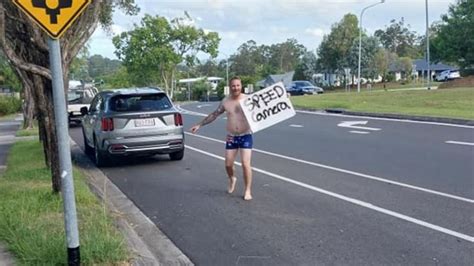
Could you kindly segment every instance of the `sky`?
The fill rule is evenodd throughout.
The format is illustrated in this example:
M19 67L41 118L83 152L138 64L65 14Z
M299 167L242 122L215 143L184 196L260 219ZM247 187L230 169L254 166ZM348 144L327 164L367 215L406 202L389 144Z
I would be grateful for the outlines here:
M137 16L128 16L117 10L114 15L114 23L111 29L111 33L107 33L99 26L89 42L91 55L98 54L113 59L117 58L114 53L115 49L111 40L114 35L126 31L132 30L135 24L139 24L144 14L159 15L170 19L184 16L185 11L191 16L189 23L199 28L209 31L217 32L221 38L218 59L224 59L235 53L240 45L249 40L253 40L259 45L269 45L284 42L292 37L309 50L315 52L323 38L324 34L329 34L332 25L340 21L345 14L350 13L355 14L359 19L362 9L380 1L376 0L164 0L135 0L141 10ZM425 34L426 26L426 9L425 0L385 0L385 2L367 9L363 14L362 27L370 36L378 29L385 29L393 18L398 21L403 17L406 24L410 24L410 29L420 34ZM442 14L446 14L450 4L454 4L457 0L428 0L429 25L435 21L439 21ZM206 55L201 55L200 59L207 59Z

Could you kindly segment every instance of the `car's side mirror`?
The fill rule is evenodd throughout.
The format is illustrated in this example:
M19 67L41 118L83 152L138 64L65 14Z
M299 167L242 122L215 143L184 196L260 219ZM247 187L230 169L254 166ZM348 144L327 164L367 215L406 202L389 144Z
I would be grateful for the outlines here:
M80 113L83 115L87 115L88 113L88 108L86 107L81 107L80 109Z

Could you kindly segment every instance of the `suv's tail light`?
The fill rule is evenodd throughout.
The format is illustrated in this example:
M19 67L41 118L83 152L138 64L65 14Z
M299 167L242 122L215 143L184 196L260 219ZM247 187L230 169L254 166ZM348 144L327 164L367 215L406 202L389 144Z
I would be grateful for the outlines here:
M182 116L180 113L175 113L174 116L175 126L181 126L183 125L183 121Z
M114 129L113 119L111 118L102 118L101 123L101 130L104 131L113 131Z

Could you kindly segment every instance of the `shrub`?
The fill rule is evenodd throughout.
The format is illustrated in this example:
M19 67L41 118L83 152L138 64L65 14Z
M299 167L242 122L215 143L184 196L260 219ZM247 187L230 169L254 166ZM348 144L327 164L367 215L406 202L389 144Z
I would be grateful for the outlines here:
M21 111L21 100L14 97L12 97L0 96L0 115L6 115L16 113Z

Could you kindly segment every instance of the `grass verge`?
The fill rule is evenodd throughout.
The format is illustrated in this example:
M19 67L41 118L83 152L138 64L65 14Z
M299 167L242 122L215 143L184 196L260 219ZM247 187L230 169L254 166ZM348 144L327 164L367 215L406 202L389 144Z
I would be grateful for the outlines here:
M345 109L349 111L356 111L378 113L387 113L428 116L467 119L474 120L474 88L457 88L446 90L424 90L402 91L378 91L355 93L334 93L319 95L290 97L295 107L302 108L318 109L339 108Z
M52 193L50 172L44 165L42 146L38 141L21 141L14 144L9 153L6 172L0 178L0 238L14 255L19 265L61 265L66 264L67 260L62 197ZM79 232L81 259L83 265L107 265L126 264L129 256L123 237L114 226L104 207L90 191L85 182L84 176L78 171L74 170L74 180Z
M9 120L15 119L17 115L18 114L9 114L7 115L0 115L0 121Z
M37 136L39 135L38 128L35 127L31 129L21 129L17 131L16 136L18 137L33 136Z

